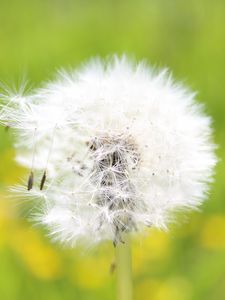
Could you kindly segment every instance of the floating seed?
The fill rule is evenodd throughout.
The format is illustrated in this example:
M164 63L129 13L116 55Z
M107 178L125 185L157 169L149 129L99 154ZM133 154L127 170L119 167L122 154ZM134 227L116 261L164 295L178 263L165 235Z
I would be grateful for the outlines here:
M31 190L33 186L34 176L33 172L31 171L30 175L29 175L27 187L28 191L30 191Z
M45 171L42 177L40 185L40 190L44 190L43 189L46 179L46 171Z

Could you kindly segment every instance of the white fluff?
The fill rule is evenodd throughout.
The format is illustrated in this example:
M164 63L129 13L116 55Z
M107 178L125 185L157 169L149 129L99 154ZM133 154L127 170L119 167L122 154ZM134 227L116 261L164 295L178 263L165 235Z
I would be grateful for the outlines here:
M122 241L123 232L143 229L146 226L153 226L164 229L172 218L171 213L178 210L197 208L205 198L216 161L214 153L215 147L211 140L211 119L204 114L200 105L195 103L194 94L179 84L173 82L166 69L157 73L143 62L136 64L125 57L119 58L115 56L106 62L96 59L90 61L79 69L71 73L61 72L56 81L47 84L41 89L30 95L11 95L5 97L0 116L1 123L15 129L16 137L17 158L20 163L31 169L34 175L34 187L27 192L27 187L16 189L17 193L23 196L42 200L41 211L38 218L41 223L47 225L55 238L63 242L73 245L79 240L96 243L109 238L116 243ZM45 170L47 177L43 190L39 190L40 181Z

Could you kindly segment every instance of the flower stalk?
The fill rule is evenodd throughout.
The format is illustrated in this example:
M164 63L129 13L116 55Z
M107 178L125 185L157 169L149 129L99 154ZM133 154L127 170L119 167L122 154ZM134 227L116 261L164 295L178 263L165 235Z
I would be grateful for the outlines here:
M129 234L125 234L127 235L124 238L124 243L118 243L116 247L116 270L117 292L117 300L132 300L133 298L132 283L132 279L131 248L131 243Z

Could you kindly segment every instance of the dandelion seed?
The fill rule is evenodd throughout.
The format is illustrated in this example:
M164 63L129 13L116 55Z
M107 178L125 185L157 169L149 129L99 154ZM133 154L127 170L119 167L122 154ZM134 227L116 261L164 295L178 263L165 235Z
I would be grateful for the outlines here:
M40 188L40 190L43 190L46 179L46 171L45 171L41 179Z
M194 94L180 84L174 83L167 70L155 72L143 62L136 64L125 57L119 58L115 56L107 62L95 59L71 73L61 72L55 82L46 84L43 88L29 95L4 97L5 104L0 115L0 123L6 126L10 123L10 127L16 130L17 138L15 146L18 151L17 160L25 166L31 169L27 187L30 195L40 195L43 206L42 213L34 217L47 226L56 240L72 245L82 240L88 243L97 243L103 240L111 240L115 246L119 243L123 243L126 233L142 230L146 227L155 227L165 229L174 218L173 213L178 210L194 209L199 207L205 198L211 181L216 160L214 152L215 146L212 141L211 119L204 114L202 106L196 103ZM38 194L33 188L34 171L40 174L44 169ZM45 180L48 172L48 181ZM28 195L24 192L24 198Z
M34 175L32 171L31 171L30 175L29 175L27 187L28 191L30 191L33 187Z

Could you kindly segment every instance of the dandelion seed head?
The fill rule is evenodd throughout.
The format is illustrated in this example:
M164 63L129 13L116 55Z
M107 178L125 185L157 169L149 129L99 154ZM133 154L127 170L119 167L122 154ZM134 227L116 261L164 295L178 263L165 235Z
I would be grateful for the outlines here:
M32 170L32 186L29 191L18 189L26 198L28 193L35 198L40 198L42 209L35 218L48 227L52 236L63 243L74 245L81 240L91 243L97 243L103 240L112 240L115 244L122 241L123 233L142 230L146 226L153 226L165 230L173 218L173 213L178 210L197 208L205 198L211 181L216 160L214 152L215 146L211 140L211 119L204 114L202 106L195 101L195 94L179 84L175 83L167 70L157 72L143 62L139 63L132 62L125 56L119 58L115 56L106 62L95 58L71 73L60 72L56 80L31 94L4 97L0 115L0 124L14 128L16 137L17 161Z

